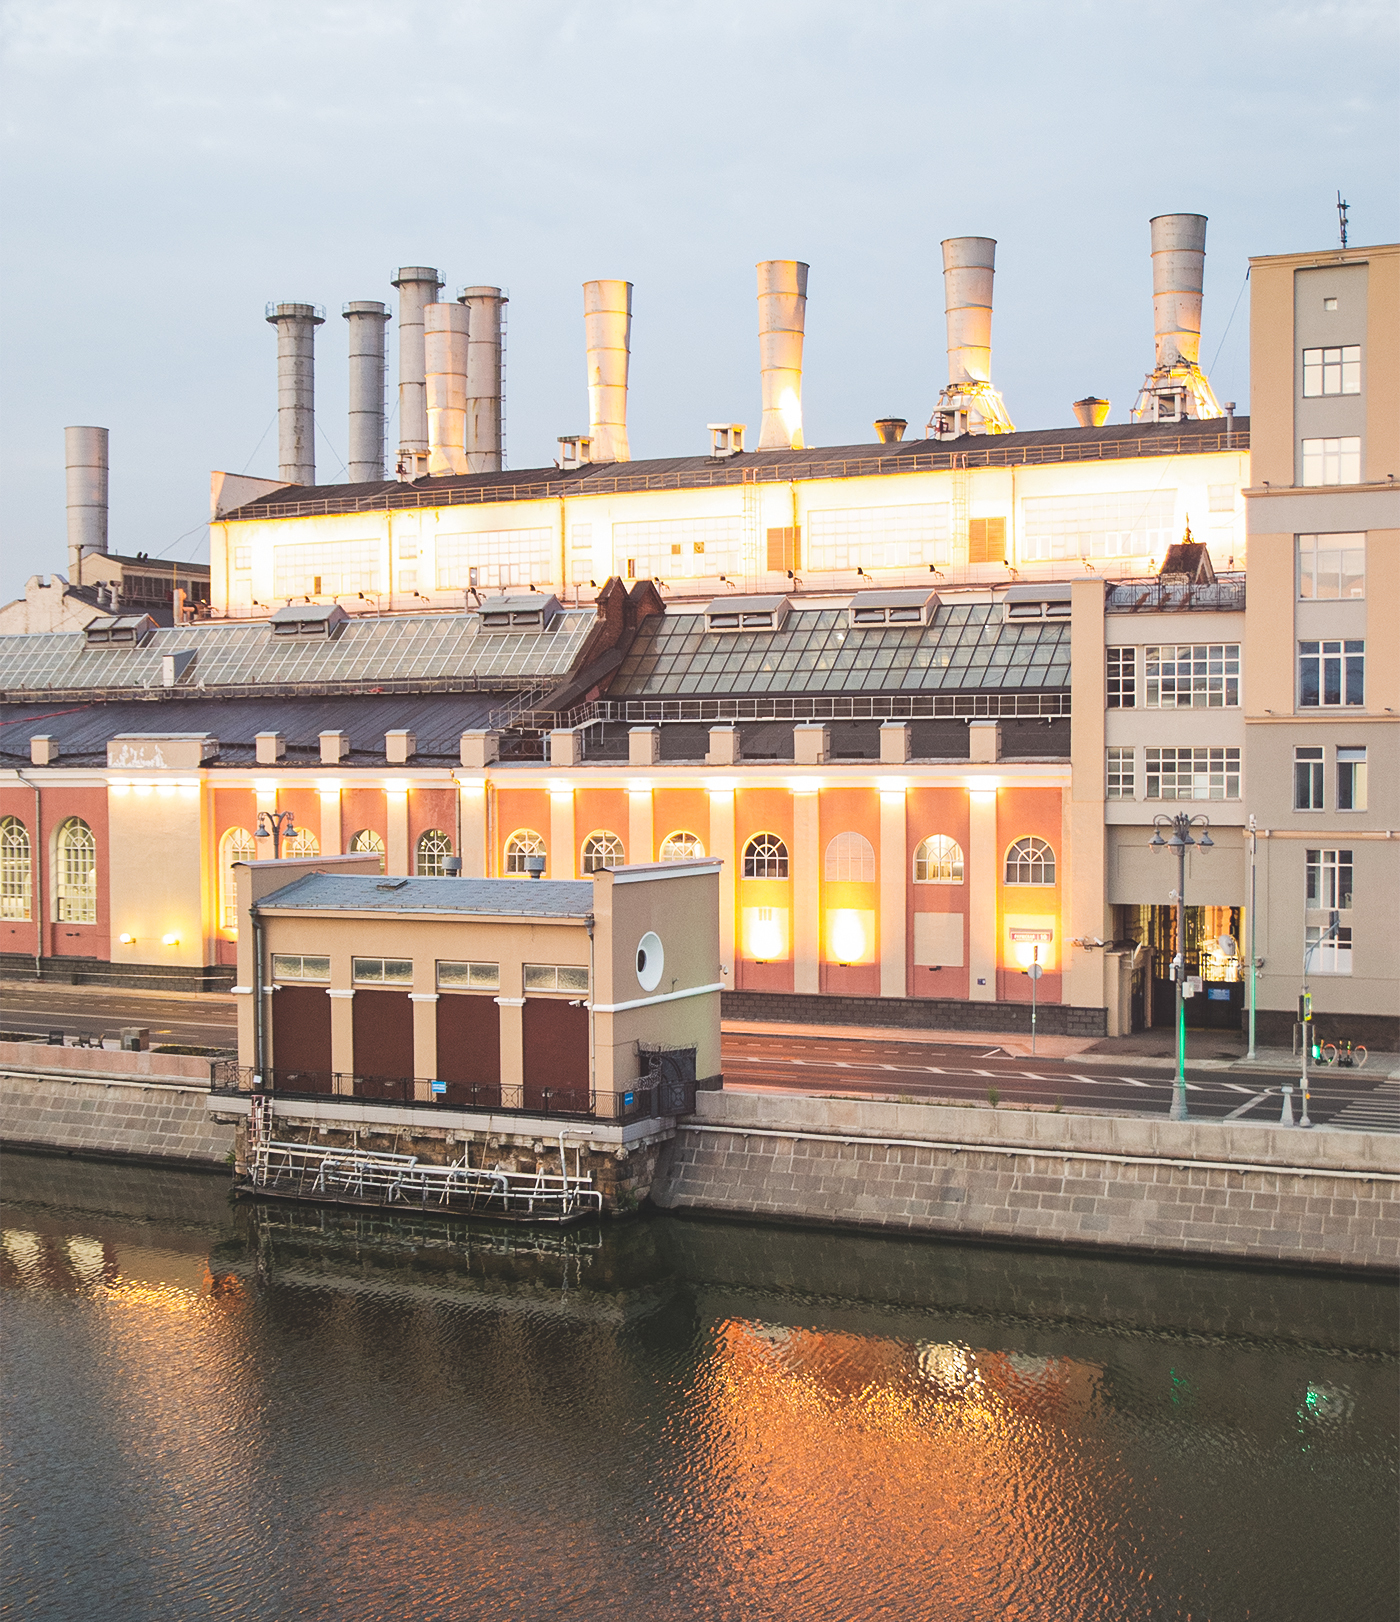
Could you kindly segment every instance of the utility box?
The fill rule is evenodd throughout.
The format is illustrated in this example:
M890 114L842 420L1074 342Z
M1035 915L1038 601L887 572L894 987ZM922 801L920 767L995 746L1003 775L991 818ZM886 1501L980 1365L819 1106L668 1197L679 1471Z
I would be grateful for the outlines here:
M122 1052L140 1052L149 1050L149 1027L123 1027L120 1034L120 1046Z

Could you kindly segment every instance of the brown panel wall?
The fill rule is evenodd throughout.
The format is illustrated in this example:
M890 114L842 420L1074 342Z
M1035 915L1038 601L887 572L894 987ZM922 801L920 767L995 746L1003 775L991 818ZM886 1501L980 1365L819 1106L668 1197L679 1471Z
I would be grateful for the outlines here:
M586 1109L589 1090L588 1009L574 1006L562 999L527 998L523 1011L523 1035L524 1107L543 1110L549 1105L548 1092L556 1109Z
M323 987L281 986L269 1000L272 1011L272 1061L279 1085L297 1091L329 1091L332 1067L331 1046L331 1001ZM300 1072L314 1079L293 1081L287 1072Z
M448 1083L446 1102L467 1107L495 1107L500 1105L500 1009L491 996L441 993L436 1008L437 1046L437 1079Z
M414 1074L414 1044L412 1004L408 992L356 988L352 1005L354 1069L355 1075L410 1079Z

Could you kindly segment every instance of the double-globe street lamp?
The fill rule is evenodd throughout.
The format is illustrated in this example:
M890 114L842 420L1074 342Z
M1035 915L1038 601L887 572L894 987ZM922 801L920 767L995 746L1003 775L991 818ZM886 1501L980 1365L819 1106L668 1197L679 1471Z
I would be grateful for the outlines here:
M1161 813L1154 818L1154 836L1150 844L1153 849L1170 849L1176 853L1178 864L1178 881L1175 893L1176 917L1176 952L1172 965L1172 976L1175 986L1176 1060L1175 1088L1168 1118L1184 1121L1188 1116L1185 1073L1186 1043L1184 1000L1185 963L1185 863L1188 849L1198 847L1203 850L1213 848L1214 844L1209 835L1209 818L1200 814L1178 813L1172 817ZM1201 830L1200 839L1193 838L1193 829ZM1164 839L1163 831L1170 829L1170 837Z
M293 812L289 809L284 811L260 811L257 817L256 838L261 839L272 838L274 859L280 859L282 840L295 837L298 832L293 821Z

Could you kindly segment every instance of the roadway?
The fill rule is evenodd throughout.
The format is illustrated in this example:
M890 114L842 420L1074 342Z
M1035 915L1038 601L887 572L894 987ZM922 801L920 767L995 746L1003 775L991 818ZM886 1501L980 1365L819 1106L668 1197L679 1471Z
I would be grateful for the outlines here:
M1168 1065L1116 1055L1034 1058L1006 1052L992 1043L918 1042L891 1037L875 1041L833 1036L726 1032L723 1043L723 1067L728 1085L815 1094L988 1102L991 1088L1004 1104L1033 1104L1114 1113L1164 1114L1170 1103L1174 1078ZM232 997L217 994L167 996L130 990L9 983L0 988L0 1037L5 1032L115 1038L122 1026L148 1026L152 1043L234 1047L237 1017ZM1277 1120L1281 1108L1280 1085L1297 1079L1296 1067L1242 1070L1218 1061L1190 1064L1187 1074L1188 1108L1193 1115L1212 1119ZM1331 1071L1314 1075L1309 1113L1315 1122L1400 1132L1400 1083L1384 1081L1384 1071ZM1394 1055L1376 1055L1389 1070Z

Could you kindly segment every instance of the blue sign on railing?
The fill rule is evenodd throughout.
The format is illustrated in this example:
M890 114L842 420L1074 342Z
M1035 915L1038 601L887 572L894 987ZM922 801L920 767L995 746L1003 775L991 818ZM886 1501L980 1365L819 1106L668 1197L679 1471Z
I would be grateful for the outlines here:
M434 1095L445 1094L446 1090L446 1083L438 1080L431 1081L431 1090Z
M632 1108L634 1101L634 1094L631 1092L626 1092L623 1099L624 1108Z

